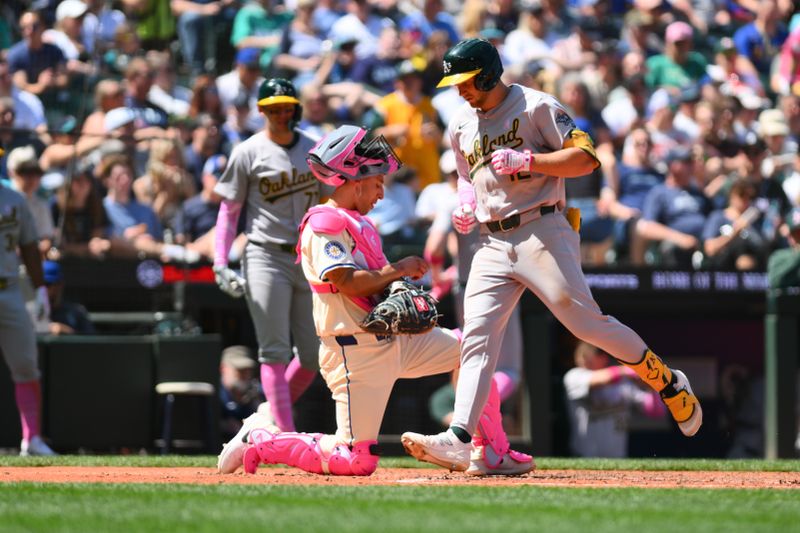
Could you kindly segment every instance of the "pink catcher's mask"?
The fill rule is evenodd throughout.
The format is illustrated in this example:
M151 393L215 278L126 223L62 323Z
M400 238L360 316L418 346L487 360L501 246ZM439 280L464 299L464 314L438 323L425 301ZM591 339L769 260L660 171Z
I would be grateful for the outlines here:
M349 180L358 181L372 176L390 174L402 167L402 163L382 135L364 142L368 130L352 125L343 125L323 137L308 154L307 161L312 172L316 178L328 185L337 187Z

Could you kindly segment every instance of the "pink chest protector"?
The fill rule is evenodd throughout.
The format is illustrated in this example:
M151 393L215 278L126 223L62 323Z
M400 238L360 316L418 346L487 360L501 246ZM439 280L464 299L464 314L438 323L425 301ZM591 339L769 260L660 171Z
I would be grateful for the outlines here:
M354 252L360 252L364 258L370 270L377 270L389 263L383 252L379 233L370 220L356 211L322 205L313 207L308 211L302 220L299 229L301 237L306 224L311 224L312 229L315 233L330 234L339 234L345 229L353 239L355 244ZM311 284L312 291L318 293L335 293L339 290L331 284ZM369 298L361 297L350 298L361 307L368 311L375 305ZM301 244L299 239L296 249L299 263L301 254Z

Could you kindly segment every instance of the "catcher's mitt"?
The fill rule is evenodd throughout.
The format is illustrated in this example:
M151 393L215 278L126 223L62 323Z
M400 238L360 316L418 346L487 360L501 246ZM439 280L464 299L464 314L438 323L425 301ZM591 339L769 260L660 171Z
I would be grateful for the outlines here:
M363 329L368 332L381 335L404 334L419 334L427 332L437 324L438 316L436 302L428 293L405 281L396 281L389 285L386 298L375 306L360 324Z

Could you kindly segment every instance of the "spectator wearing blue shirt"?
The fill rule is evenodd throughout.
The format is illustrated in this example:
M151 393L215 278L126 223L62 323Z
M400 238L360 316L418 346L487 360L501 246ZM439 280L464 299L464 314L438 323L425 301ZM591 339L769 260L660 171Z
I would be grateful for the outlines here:
M692 184L693 176L693 153L685 148L679 147L671 149L665 158L668 170L665 182L652 188L645 198L641 219L637 223L636 232L645 239L658 242L658 249L660 258L657 262L663 267L692 268L692 254L700 249L702 236L710 206L709 200Z
M740 178L730 188L728 206L724 209L713 211L709 216L703 231L703 246L707 265L718 269L757 270L763 271L766 267L771 244L755 223L761 216L760 210L754 205L758 192L755 183L745 178Z
M409 36L409 40L420 45L426 43L434 31L441 30L446 32L451 43L457 43L460 39L459 33L456 29L456 23L453 16L443 10L443 5L441 0L424 0L422 10L412 12L401 20L399 25L401 32Z
M62 90L66 88L69 82L66 65L66 59L61 49L54 45L43 41L43 33L45 29L45 25L40 14L33 11L27 11L22 14L19 21L19 25L22 32L23 39L9 49L7 57L10 72L14 83L20 90L32 93L40 97L46 107L57 105L62 95Z
M733 39L737 50L741 58L750 62L754 69L759 73L763 87L769 87L769 77L772 63L780 54L781 46L788 36L787 27L780 21L781 13L776 1L759 1L755 20L738 29L734 34Z
M111 226L110 231L112 240L115 244L115 250L126 248L136 254L159 257L166 261L173 260L191 262L196 262L200 255L183 247L162 242L162 227L154 211L149 207L139 203L132 197L133 169L126 156L114 155L103 161L100 176L108 192L103 201Z
M665 177L654 169L651 158L652 145L649 133L643 128L635 128L626 138L624 143L621 163L606 168L606 180L601 196L608 206L608 212L615 222L614 229L614 250L617 258L627 257L633 265L644 265L645 241L640 238L635 230L637 220L641 217L646 197L652 188L664 182Z

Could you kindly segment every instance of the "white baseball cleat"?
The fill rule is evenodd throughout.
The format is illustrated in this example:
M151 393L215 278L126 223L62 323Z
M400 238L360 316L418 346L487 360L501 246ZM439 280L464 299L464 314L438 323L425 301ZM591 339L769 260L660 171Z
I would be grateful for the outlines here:
M661 397L677 423L680 429L685 436L691 436L695 435L702 425L702 409L696 396L694 395L687 377L682 371L673 369L672 372L677 378L674 388L675 393L668 396L665 390L661 392Z
M28 441L25 440L21 441L20 450L20 456L55 456L59 454L55 453L38 435L33 437Z
M471 442L465 443L461 442L449 428L448 431L429 436L411 432L402 433L401 441L406 451L418 460L435 464L453 471L466 471L470 464L470 453L473 447Z
M269 413L269 407L267 401L259 406L258 411L243 420L243 425L237 434L229 441L224 445L222 450L218 457L218 472L224 474L230 474L236 472L243 464L243 459L244 453L248 446L247 437L249 432L256 428L266 428L273 434L281 432L275 425L272 417Z
M472 476L509 475L520 475L525 474L534 470L536 466L532 456L511 450L505 453L497 466L493 468L488 465L484 457L484 454L486 450L486 446L479 446L474 448L471 454L469 467L465 473Z

